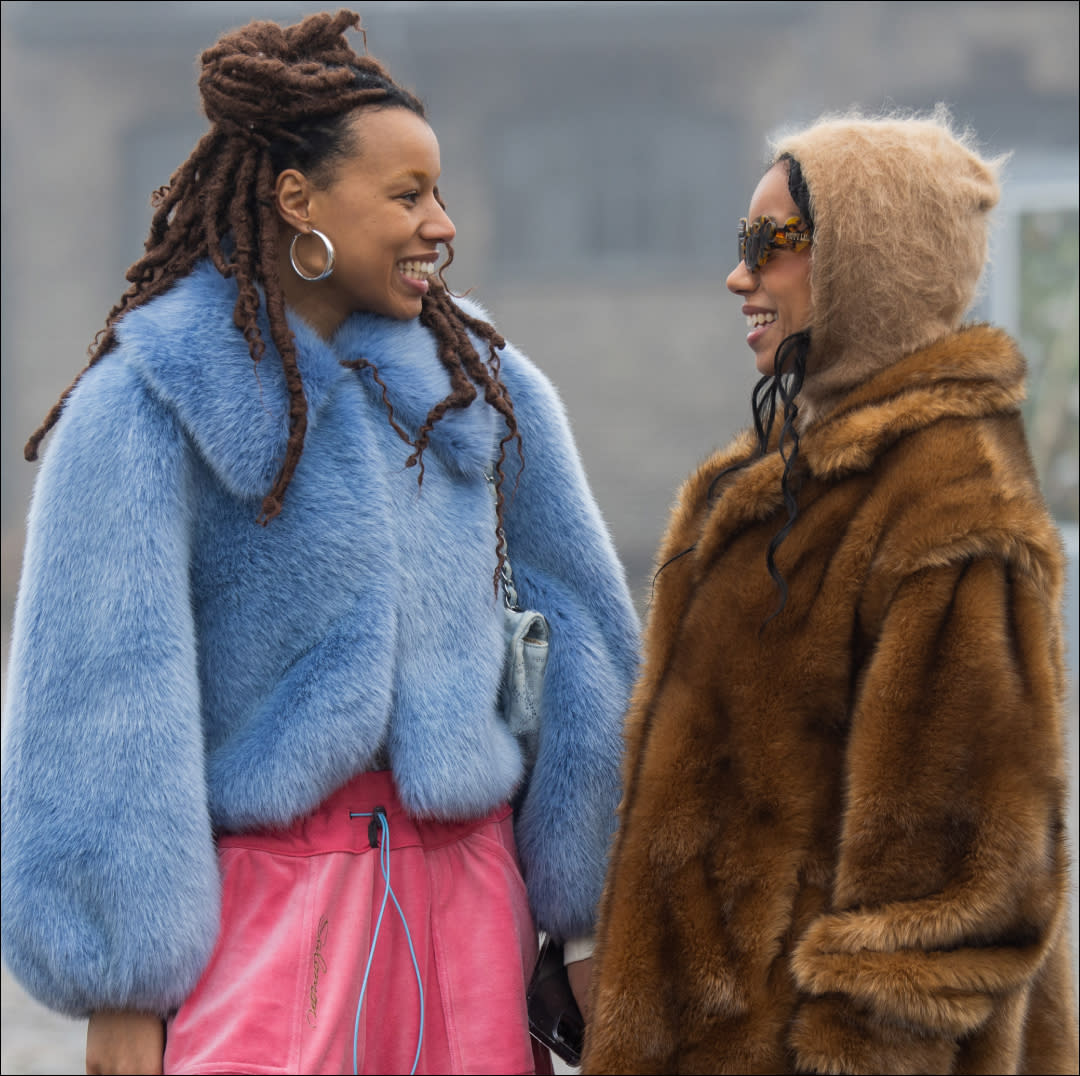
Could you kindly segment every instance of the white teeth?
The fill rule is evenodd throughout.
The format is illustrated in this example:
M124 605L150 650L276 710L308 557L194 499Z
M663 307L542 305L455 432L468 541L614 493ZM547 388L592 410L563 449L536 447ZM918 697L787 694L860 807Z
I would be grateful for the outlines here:
M753 328L759 327L776 321L776 314L769 312L767 313L757 313L747 316L747 323L748 327Z
M417 261L407 261L399 263L399 269L404 275L412 278L423 279L430 277L433 273L435 268L434 263Z

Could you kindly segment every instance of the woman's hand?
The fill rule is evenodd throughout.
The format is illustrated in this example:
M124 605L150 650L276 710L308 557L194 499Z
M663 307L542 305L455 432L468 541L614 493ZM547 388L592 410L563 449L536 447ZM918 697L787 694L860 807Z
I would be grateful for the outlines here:
M591 1017L590 984L591 980L593 960L590 958L566 964L566 970L573 994L587 1026Z
M147 1074L158 1076L162 1073L165 1038L165 1028L162 1019L157 1015L131 1011L104 1010L91 1014L87 1030L86 1071L89 1076L104 1076L108 1074Z

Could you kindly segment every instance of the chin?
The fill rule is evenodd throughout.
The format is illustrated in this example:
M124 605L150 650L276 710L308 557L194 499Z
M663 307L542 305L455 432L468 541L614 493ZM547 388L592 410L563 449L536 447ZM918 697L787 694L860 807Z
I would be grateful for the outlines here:
M772 376L775 369L775 352L771 351L756 356L755 365L759 374L763 376Z
M406 321L415 319L419 317L422 311L423 307L422 299L418 297L414 300L400 304L391 316L398 320Z

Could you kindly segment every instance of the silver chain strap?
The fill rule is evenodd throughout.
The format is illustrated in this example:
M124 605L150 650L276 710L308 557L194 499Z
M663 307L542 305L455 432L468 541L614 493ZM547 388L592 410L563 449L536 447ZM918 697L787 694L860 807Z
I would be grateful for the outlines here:
M498 521L497 510L498 496L495 473L492 469L485 469L484 476L492 495L493 500L496 505L496 524L497 550L502 559L501 576L504 603L508 609L520 611L517 592L514 583L505 533L502 525Z

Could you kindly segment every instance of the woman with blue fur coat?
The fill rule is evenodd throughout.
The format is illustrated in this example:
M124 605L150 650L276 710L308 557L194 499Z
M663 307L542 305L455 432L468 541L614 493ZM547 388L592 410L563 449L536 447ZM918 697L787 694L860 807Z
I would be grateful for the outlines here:
M532 1072L524 998L538 927L571 944L591 933L617 797L621 718L636 665L636 622L620 566L585 480L561 404L544 376L500 337L477 307L452 300L435 267L455 233L438 191L439 149L420 104L343 36L359 19L346 11L284 28L259 22L227 35L204 54L200 86L211 129L156 199L152 232L85 370L29 442L28 458L55 425L34 495L11 653L3 798L3 944L6 963L33 996L62 1013L89 1016L88 1072ZM538 753L530 774L497 706L505 647L499 578L508 549L521 605L543 612L552 627ZM572 983L587 979L588 960L570 964Z

